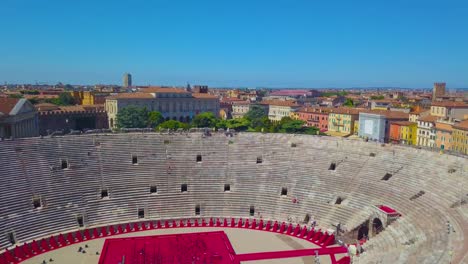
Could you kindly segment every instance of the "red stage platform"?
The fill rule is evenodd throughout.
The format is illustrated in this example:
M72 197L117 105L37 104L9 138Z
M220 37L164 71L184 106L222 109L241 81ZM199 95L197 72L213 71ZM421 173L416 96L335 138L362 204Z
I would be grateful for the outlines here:
M232 246L226 234L222 231L216 231L214 232L191 233L168 235L164 235L137 237L106 239L100 259L98 264L163 264L176 263L199 264L205 263L224 264L239 263L235 261L236 255Z

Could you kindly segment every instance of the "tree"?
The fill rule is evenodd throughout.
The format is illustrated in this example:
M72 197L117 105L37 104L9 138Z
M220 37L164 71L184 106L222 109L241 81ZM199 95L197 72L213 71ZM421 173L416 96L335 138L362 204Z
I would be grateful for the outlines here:
M160 129L169 129L176 130L180 128L184 129L188 129L190 127L188 124L180 122L180 121L173 120L169 120L162 123L157 127Z
M120 110L117 114L116 123L117 121L117 127L120 128L142 128L147 127L148 121L148 112L146 108L142 108L130 105Z
M261 106L257 105L253 105L247 113L245 114L245 118L246 118L251 121L256 119L260 119L266 116L264 109Z
M164 118L160 112L154 111L152 111L148 113L148 126L152 128L154 128L161 124L164 120Z
M59 101L60 105L74 105L76 104L75 99L71 94L67 92L64 92L59 94Z
M280 127L279 132L294 133L302 132L304 130L303 127L305 123L304 121L300 120L296 120L292 119L289 117L283 117L280 122Z
M217 120L215 116L212 112L205 112L195 116L195 117L193 120L193 125L196 127L202 128L205 127L215 127L217 122Z
M21 94L9 94L8 97L10 98L14 98L19 99L23 98L23 95Z
M370 99L373 100L380 100L384 99L384 95L378 95L376 96L371 96Z
M354 107L354 101L350 98L346 98L345 103L344 101L344 106L350 107Z
M28 99L29 102L34 105L39 103L39 101L37 97L33 97L33 98Z

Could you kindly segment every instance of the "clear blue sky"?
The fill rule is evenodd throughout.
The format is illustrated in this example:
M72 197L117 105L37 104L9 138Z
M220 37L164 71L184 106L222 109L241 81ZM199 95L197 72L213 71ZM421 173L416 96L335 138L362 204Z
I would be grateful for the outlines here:
M449 87L468 87L468 1L440 0L436 1L404 0L380 1L334 0L189 0L185 1L169 0L136 1L76 0L0 0L0 82L19 83L47 82L53 84L59 81L72 84L121 83L122 74L127 71L133 74L135 85L154 84L183 85L188 81L193 84L207 84L213 86L340 87L371 86L430 87L434 81L445 81Z

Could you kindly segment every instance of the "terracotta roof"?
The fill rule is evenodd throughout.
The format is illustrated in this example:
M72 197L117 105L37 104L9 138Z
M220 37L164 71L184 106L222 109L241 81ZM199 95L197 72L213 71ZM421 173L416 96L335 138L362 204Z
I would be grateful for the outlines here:
M58 110L59 108L59 106L49 103L39 103L41 104L36 104L35 107L38 111L47 111Z
M46 104L40 104L35 107L41 112L75 112L96 111L103 111L104 109L104 105L81 105L65 106L61 106Z
M241 99L240 99L236 97L224 97L220 100L223 102L233 102L242 101L246 101Z
M366 111L362 111L362 112L371 114L382 115L386 117L388 119L409 119L409 115L410 114L399 111L380 110L364 110Z
M107 99L152 99L155 97L150 93L143 93L139 92L137 93L121 93L111 96L107 97Z
M453 124L442 122L437 122L436 121L435 126L437 130L441 130L451 132L453 129Z
M468 120L463 120L465 121L462 121L457 124L453 125L453 128L457 129L464 130L468 131Z
M144 88L140 89L140 92L147 93L190 93L180 88L156 87L147 87L149 88Z
M468 104L464 102L452 101L441 101L439 102L433 102L431 106L447 107L452 108L468 108Z
M296 107L300 106L294 101L288 100L271 100L267 101L263 101L259 103L261 104L266 105L283 106Z
M439 119L440 117L429 115L419 118L419 121L428 122L433 122L437 121L438 117Z
M240 101L233 101L232 104L235 105L248 105L252 104L248 101L242 100Z
M15 98L0 98L0 112L5 114L8 115L18 102L21 99Z
M300 109L296 112L313 113L327 113L331 112L332 108L322 107L304 107Z
M59 98L59 95L55 94L45 94L33 95L28 94L24 95L24 98L29 99L35 98L40 99L50 99Z
M346 114L357 115L361 112L366 110L365 109L353 108L339 107L341 108L333 108L330 112L330 114L334 113L339 114Z
M419 108L415 110L410 112L410 114L420 114L427 111L431 111L430 110L422 108Z
M216 96L211 94L203 93L192 93L192 96L195 98L213 99L217 99L220 98Z
M418 123L407 121L397 121L393 122L390 124L394 124L402 126L416 125Z

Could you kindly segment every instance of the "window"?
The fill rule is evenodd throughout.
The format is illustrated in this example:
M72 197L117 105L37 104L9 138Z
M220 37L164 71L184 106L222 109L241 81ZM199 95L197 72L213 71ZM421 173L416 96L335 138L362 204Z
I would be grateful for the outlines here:
M282 187L281 192L281 196L287 196L287 188L286 187Z
M84 217L82 215L78 215L76 219L79 227L83 227L84 225Z
M229 192L231 190L230 185L231 184L225 184L224 187L224 192Z
M380 180L388 181L393 175L389 173L386 173L382 179Z
M182 194L183 192L187 192L188 191L188 187L187 184L182 184L181 186L181 190Z
M255 212L255 210L254 206L250 206L249 214L250 216L254 216Z
M138 218L145 218L145 212L143 208L139 208L138 211Z
M297 144L295 143L291 143L291 147L293 148L297 147Z
M101 199L109 198L109 194L108 189L102 189L101 192Z
M42 207L42 202L40 197L33 197L32 201L33 205L34 208L37 209Z
M68 161L69 160L63 159L61 161L61 169L68 169L69 166Z
M202 162L202 157L199 153L196 157L196 162Z
M157 186L155 185L151 185L150 188L150 193L153 194L157 193Z
M369 156L371 157L375 157L377 155L374 153L370 153Z
M14 232L10 232L7 234L8 240L12 245L16 244L16 238Z
M132 164L135 164L133 165L138 164L138 160L137 155L132 155Z
M262 162L263 161L261 156L258 156L256 162L257 164L261 164Z
M330 170L336 170L336 162L335 164L334 162L330 164L329 169Z
M200 210L201 212L200 208L200 205L196 205L195 208L195 215L200 215Z

